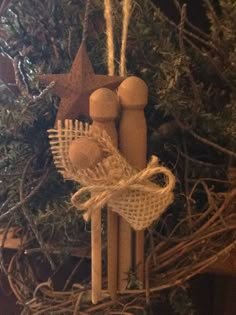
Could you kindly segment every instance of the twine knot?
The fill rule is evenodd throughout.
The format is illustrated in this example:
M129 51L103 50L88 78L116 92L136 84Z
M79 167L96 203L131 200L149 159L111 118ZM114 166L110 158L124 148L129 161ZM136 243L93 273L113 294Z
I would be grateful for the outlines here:
M89 220L92 213L93 212L102 208L108 203L113 200L118 198L122 198L122 194L127 193L134 191L138 192L149 193L156 195L168 194L173 190L175 183L175 178L171 172L171 171L164 167L159 165L157 156L152 156L151 160L145 169L135 174L125 178L120 179L116 184L108 184L104 185L100 184L93 185L89 185L80 189L72 196L71 200L73 205L77 208L86 211L83 218L87 221ZM165 185L163 186L157 185L150 181L153 177L159 174L163 174L165 177ZM90 192L90 196L88 200L84 201L84 197ZM109 183L109 178L107 182ZM112 209L115 211L117 209Z

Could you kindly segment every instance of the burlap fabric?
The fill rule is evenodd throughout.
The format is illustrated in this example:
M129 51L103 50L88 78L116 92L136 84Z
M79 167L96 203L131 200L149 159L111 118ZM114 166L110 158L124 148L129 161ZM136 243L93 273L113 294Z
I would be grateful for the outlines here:
M71 201L78 209L86 211L84 217L87 221L92 212L103 207L106 204L114 211L123 217L136 230L141 230L148 227L152 222L160 217L160 216L173 201L173 190L175 183L175 178L169 169L159 165L157 157L153 157L145 170L138 171L131 167L112 144L110 137L103 131L99 129L91 129L88 124L84 124L77 121L66 120L64 124L59 120L56 129L49 130L49 138L55 164L58 170L65 179L72 180L81 183L84 187L78 190L72 197ZM87 137L96 141L103 152L104 159L92 168L81 170L75 169L69 159L68 153L71 142L81 137ZM162 174L164 177L164 184L154 184L151 180L156 174Z

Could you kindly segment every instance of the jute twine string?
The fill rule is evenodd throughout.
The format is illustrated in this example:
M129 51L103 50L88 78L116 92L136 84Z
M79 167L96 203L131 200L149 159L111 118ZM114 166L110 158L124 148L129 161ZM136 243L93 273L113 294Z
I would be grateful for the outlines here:
M123 21L122 40L121 47L120 66L119 71L121 76L125 76L126 74L126 58L125 54L127 45L128 29L131 12L132 2L132 0L124 0L123 3Z
M98 129L92 129L86 124L82 124L76 121L66 120L64 124L58 120L57 129L49 130L49 136L51 148L56 166L65 179L75 180L85 186L73 195L71 200L77 209L86 211L84 217L87 221L93 212L102 208L106 203L114 211L120 214L124 219L128 221L135 230L141 230L147 227L162 214L173 201L173 190L175 183L175 178L171 171L158 164L158 158L153 156L147 168L139 172L129 165L129 164L113 145L111 140L104 130ZM72 141L81 137L87 137L97 142L105 156L103 160L91 169L79 170L74 168L70 161L68 154L68 149ZM165 178L165 184L163 187L150 181L156 174L162 174ZM84 196L90 194L88 200L84 201Z
M112 7L111 0L104 0L104 15L106 22L107 44L107 55L108 73L109 75L113 75L115 74L114 55L114 43L113 30L112 11ZM128 30L129 23L130 19L132 4L132 0L123 0L123 25L122 32L121 47L120 60L119 73L122 77L126 75L126 56L125 56L127 44Z
M85 10L85 12L83 24L82 42L85 42L88 36L89 18L89 12L90 4L90 0L87 0Z
M112 13L112 9L111 0L104 0L104 15L106 23L107 44L107 54L108 74L110 75L114 75L115 71L114 58L114 47L113 28Z

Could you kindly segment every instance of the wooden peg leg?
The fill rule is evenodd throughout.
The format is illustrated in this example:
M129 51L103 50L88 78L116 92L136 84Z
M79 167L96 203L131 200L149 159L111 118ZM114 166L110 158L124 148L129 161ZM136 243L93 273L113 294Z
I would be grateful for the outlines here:
M118 251L119 255L118 262L119 260L118 284L119 292L123 293L127 287L128 281L127 282L128 276L128 274L132 266L132 230L129 224L124 219L120 217L119 220L119 247Z
M111 296L112 300L116 300L117 296L117 289L118 261L118 215L115 213L110 209L108 209L107 218L108 222L106 223L108 224L107 229L107 237L108 247L107 245L108 251L108 290Z
M137 231L135 234L135 261L137 276L140 281L144 284L144 254L145 256L144 249L144 231Z
M102 282L102 249L101 228L101 210L99 209L91 215L91 244L92 252L91 256L92 266L91 271L92 269L92 302L93 304L97 304L101 298Z

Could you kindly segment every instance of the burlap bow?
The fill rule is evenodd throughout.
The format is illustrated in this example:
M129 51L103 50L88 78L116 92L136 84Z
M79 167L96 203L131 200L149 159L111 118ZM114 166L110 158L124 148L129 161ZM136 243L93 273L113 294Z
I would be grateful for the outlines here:
M53 155L56 166L65 179L75 180L85 186L72 196L71 202L80 210L86 211L84 215L85 220L89 219L92 212L102 208L107 204L111 210L120 214L136 230L141 230L147 227L162 214L173 201L173 190L175 183L175 178L171 171L158 163L158 158L154 156L144 170L140 171L135 170L120 154L117 149L113 147L110 137L102 130L91 130L88 125L83 125L78 122L66 121L64 127L60 121L57 129L49 130L49 136ZM106 152L106 158L91 169L79 170L75 170L68 157L68 150L71 142L81 137L87 137L98 142L100 147ZM160 184L155 184L150 181L154 176L160 174L164 175L164 185ZM85 201L84 195L88 196L90 192L90 197Z

